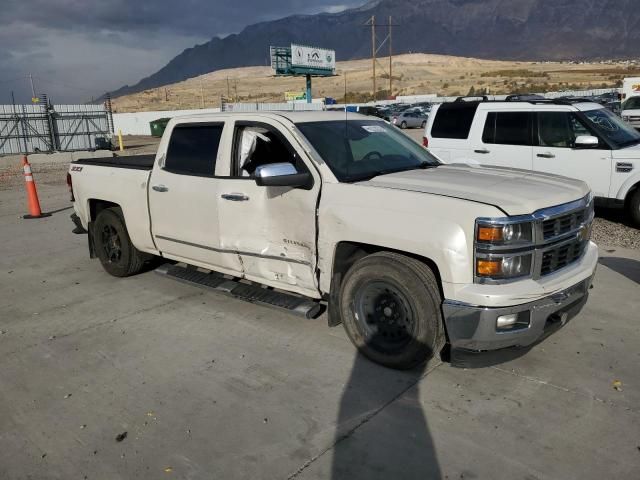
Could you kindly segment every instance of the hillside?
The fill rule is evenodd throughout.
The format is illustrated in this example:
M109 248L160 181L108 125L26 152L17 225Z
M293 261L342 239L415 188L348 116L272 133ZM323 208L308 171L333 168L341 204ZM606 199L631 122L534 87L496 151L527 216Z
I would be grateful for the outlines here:
M612 87L625 76L640 75L640 67L621 62L608 64L594 63L573 64L554 62L519 62L497 61L437 55L411 54L394 57L394 93L407 95L429 93L448 95L466 94L472 86L476 89L488 88L491 93L497 94L518 91L533 91ZM270 67L246 67L216 71L181 82L117 98L112 102L117 112L201 108L203 97L205 108L219 107L221 96L227 97L229 101L256 102L283 102L285 91L302 91L304 87L304 78L273 78ZM329 96L342 101L344 97L346 76L348 102L369 100L372 89L370 60L356 60L338 63L337 70L338 76L324 79L314 78L313 91L315 97ZM378 87L388 89L388 77L382 71L378 80ZM389 58L380 61L386 69Z
M248 26L241 33L218 38L186 50L169 62L166 66L133 86L125 86L111 94L118 96L169 84L217 70L252 65L267 65L269 45L289 45L292 41L335 49L338 61L369 57L371 47L370 30L363 25L374 14L378 23L385 23L390 15L397 26L394 31L394 50L398 53L422 52L489 59L518 60L569 60L627 58L637 56L640 37L640 11L637 0L377 0L358 8L332 14L300 15ZM387 30L381 27L377 30L383 38Z

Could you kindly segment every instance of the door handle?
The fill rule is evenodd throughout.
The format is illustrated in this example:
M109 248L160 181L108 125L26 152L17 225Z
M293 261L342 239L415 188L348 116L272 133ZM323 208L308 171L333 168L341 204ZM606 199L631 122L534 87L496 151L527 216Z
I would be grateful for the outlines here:
M223 194L222 193L221 198L229 201L248 201L249 199L250 198L246 195L241 193L233 193L229 194Z
M490 152L491 151L485 148L483 149L478 149L474 150L475 153L482 154L489 154Z
M164 185L155 185L151 187L154 191L163 193L169 191L168 187L167 187Z
M548 153L541 153L537 154L537 157L542 158L555 158L555 155L551 153L547 152Z

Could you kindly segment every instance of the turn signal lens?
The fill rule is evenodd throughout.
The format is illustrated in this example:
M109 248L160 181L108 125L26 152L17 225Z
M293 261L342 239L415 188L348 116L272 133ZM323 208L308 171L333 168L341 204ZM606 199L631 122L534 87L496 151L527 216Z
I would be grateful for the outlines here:
M487 277L496 277L501 276L502 272L502 259L498 260L493 260L477 259L477 265L476 270L478 276Z
M499 242L503 240L503 226L478 226L477 240L483 242Z

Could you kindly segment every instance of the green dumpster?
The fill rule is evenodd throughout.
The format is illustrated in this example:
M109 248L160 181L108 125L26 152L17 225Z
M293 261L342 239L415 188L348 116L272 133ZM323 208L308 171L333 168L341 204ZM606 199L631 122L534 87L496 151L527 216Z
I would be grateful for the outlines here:
M151 135L155 137L161 137L163 134L170 119L171 118L161 118L150 122Z

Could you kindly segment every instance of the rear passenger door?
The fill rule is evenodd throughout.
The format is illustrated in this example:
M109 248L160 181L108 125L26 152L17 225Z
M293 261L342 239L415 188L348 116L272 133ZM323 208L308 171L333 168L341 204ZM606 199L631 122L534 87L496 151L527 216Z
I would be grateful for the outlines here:
M532 111L487 111L478 113L477 123L483 127L474 131L474 138L472 139L473 149L472 157L480 164L526 169L532 169L533 139L532 130L533 116Z
M160 151L166 150L165 156L157 159L150 179L149 192L149 205L154 243L165 257L239 276L242 270L240 260L235 251L221 248L219 227L218 200L220 193L220 180L215 177L216 164L228 149L225 140L227 129L224 121L206 123L193 123L177 124L169 134L168 145L160 144Z
M598 146L591 148L575 148L575 140L578 136L587 135L597 136L575 113L566 111L541 111L536 113L536 134L537 146L534 147L533 166L534 170L561 175L582 180L589 185L596 197L608 197L611 180L612 170L611 152L609 147L601 138Z

